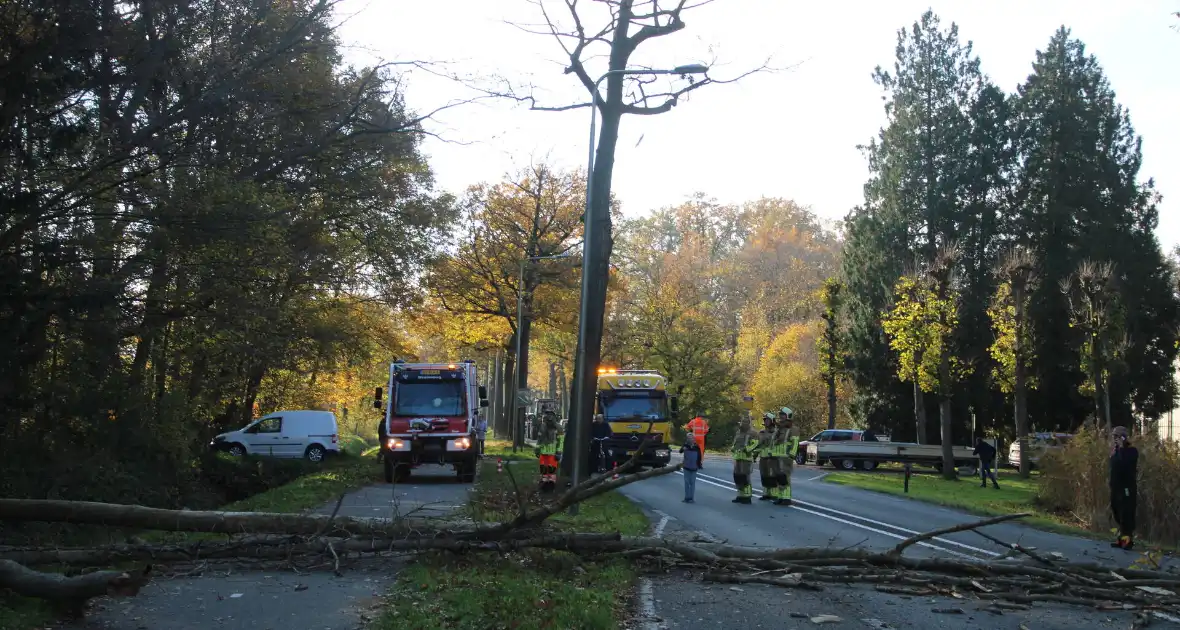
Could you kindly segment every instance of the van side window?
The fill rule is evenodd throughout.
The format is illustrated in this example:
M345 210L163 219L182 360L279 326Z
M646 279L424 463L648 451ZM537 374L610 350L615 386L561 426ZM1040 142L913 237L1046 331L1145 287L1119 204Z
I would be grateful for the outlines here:
M258 423L257 428L257 433L277 433L281 432L281 427L282 421L281 417L270 417L272 418L267 418Z
M854 437L852 432L846 431L836 431L833 439L837 441L851 441Z
M818 439L820 441L829 441L834 439L833 435L834 431L824 431L819 434Z

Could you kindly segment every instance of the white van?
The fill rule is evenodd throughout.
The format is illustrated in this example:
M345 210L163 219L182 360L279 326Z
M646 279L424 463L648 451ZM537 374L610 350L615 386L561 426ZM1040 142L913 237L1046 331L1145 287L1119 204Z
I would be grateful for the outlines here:
M295 411L279 411L255 420L242 429L221 434L215 437L209 446L214 449L227 452L235 456L252 455L282 458L305 458L313 462L321 462L326 456L339 454L337 420L334 413L326 411L299 410Z

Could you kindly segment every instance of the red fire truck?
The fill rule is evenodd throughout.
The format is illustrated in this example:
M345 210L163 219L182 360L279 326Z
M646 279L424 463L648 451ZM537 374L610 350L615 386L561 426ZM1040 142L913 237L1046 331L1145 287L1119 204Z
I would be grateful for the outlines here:
M389 404L382 404L382 388L377 388L374 407L384 412L380 450L386 482L403 481L409 477L412 469L423 464L452 465L462 481L473 482L478 460L478 447L474 435L479 416L488 405L486 389L477 383L477 371L474 361L469 360L457 363L408 363L398 360L391 363L387 388Z

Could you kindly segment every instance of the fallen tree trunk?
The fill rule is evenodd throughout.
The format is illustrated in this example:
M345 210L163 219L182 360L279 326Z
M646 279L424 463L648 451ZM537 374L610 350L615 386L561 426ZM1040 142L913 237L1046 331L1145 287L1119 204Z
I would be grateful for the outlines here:
M10 560L0 560L0 589L8 589L17 594L54 601L78 612L88 599L100 596L134 596L151 579L151 565L135 572L113 571L101 571L75 576L67 576L55 573L46 573L35 571Z
M610 475L600 475L570 489L556 501L523 513L511 521L490 526L449 528L442 527L438 518L396 519L373 517L349 517L330 515L174 510L94 502L24 499L0 499L0 520L22 522L34 521L106 526L131 529L240 535L279 534L298 536L323 536L364 537L388 539L442 535L463 540L487 540L507 535L510 531L537 526L551 516L575 504L635 482L672 473L680 469L678 465L647 470L610 481L604 480Z
M371 517L333 517L328 515L176 510L94 502L24 499L0 499L0 520L19 522L52 522L160 531L232 534L281 533L293 535L315 535L337 533L370 536L395 536L433 526L428 519L405 520Z

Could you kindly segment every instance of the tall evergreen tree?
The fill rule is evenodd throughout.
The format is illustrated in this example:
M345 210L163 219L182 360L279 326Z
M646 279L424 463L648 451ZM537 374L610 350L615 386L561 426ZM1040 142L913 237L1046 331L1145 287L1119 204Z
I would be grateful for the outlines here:
M1083 343L1076 330L1059 325L1070 318L1066 301L1058 286L1085 259L1113 264L1119 275L1115 279L1121 303L1127 304L1125 368L1111 375L1111 412L1115 423L1131 422L1132 406L1151 418L1172 407L1176 389L1172 374L1180 316L1174 276L1153 233L1158 221L1157 197L1151 180L1140 184L1141 143L1096 59L1062 26L1036 58L1032 73L1018 91L1018 146L1023 158L1017 189L1018 213L1013 218L1012 231L1027 237L1042 266L1043 282L1031 297L1029 314L1034 334L1041 395L1031 400L1030 410L1043 426L1071 427L1087 412L1087 402L1078 389L1084 380L1078 355Z
M865 186L866 206L851 216L845 268L849 290L848 303L853 351L853 375L860 387L873 387L879 396L894 377L882 371L881 362L889 347L880 329L880 314L889 304L891 290L906 263L913 262L924 266L933 262L940 248L958 240L967 231L984 240L995 223L988 221L993 201L987 190L968 189L968 183L993 176L1002 169L972 156L972 129L975 118L1000 127L994 112L1004 100L992 94L977 114L974 110L984 82L970 43L960 43L956 24L944 30L938 18L929 10L909 29L899 31L893 72L877 69L873 78L885 90L887 125L867 148L871 177ZM913 385L917 440L924 443L930 438L924 421L925 403L920 386ZM978 217L967 222L965 207L970 199ZM1000 152L989 139L989 156ZM986 296L979 309L986 311Z

